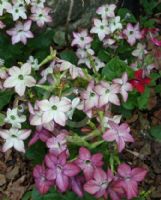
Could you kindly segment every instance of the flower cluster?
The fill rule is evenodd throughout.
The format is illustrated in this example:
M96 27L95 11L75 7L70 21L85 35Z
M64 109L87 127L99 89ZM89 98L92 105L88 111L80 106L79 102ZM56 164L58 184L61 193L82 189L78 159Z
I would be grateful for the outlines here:
M30 29L31 29L32 22L36 22L37 26L42 27L43 27L45 23L48 23L52 21L51 16L50 18L49 12L51 11L50 8L46 7L45 8L45 4L46 0L39 0L41 1L33 0L12 0L11 2L7 0L5 0L0 2L0 16L4 15L3 16L4 20L8 13L10 17L15 23L15 27L10 29L5 32L12 37L12 44L17 44L15 43L21 42L26 45L28 37L29 38L33 38L34 36ZM5 22L1 21L0 22L0 29L4 29L6 27Z

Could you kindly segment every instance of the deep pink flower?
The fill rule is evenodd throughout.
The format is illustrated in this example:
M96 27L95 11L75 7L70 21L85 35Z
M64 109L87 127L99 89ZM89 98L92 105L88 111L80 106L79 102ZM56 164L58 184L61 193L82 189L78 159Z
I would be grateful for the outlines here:
M125 191L128 199L131 199L137 196L138 194L138 182L141 182L144 178L147 172L148 171L142 168L136 168L130 169L132 168L128 165L124 163L122 164L120 164L118 168L118 174L121 178L121 181L120 179L119 184Z
M84 176L74 176L76 177L71 177L71 187L72 191L76 193L79 197L83 197L84 193L83 188L83 184L85 181L85 180Z
M124 123L120 125L117 124L112 121L109 122L110 128L104 133L103 138L104 140L109 141L116 141L116 144L117 142L119 152L121 152L125 147L125 142L134 142L134 140L132 136L131 136L129 132L130 132L130 128L129 128L128 124Z
M79 150L79 156L77 160L74 162L82 169L86 179L87 180L91 179L93 176L94 171L97 167L99 167L97 168L102 167L103 163L102 158L103 160L103 155L100 153L99 153L92 155L91 154L89 150L83 147L82 146Z
M55 180L55 183L58 188L61 192L65 192L68 189L70 181L70 177L72 177L76 175L80 172L80 168L74 164L72 163L67 162L67 156L66 152L62 152L59 156L56 157L54 154L50 153L45 157L45 162L48 168L47 171L47 179L53 181L51 180Z
M40 129L42 130L36 130L33 137L32 138L29 142L29 146L33 145L35 143L39 140L41 140L43 142L47 142L47 141L52 135L50 132L45 129Z
M151 38L151 40L156 46L161 47L161 40L159 40L156 38Z
M37 165L34 167L33 174L34 177L37 190L42 194L43 194L47 193L52 185L54 185L54 181L47 180L46 176L46 172L45 167L40 165Z

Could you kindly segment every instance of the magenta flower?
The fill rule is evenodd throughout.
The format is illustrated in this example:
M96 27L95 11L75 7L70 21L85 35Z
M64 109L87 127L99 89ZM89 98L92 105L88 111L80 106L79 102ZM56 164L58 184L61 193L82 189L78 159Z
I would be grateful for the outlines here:
M50 152L57 156L58 155L64 151L68 150L67 149L67 144L66 137L67 135L63 133L60 133L58 136L54 137L54 136L48 139L46 145L47 143L47 147L48 147Z
M11 36L12 36L12 44L17 44L15 43L22 42L24 44L28 43L27 42L27 38L32 38L34 37L31 31L30 30L32 21L31 23L31 20L26 21L23 25L21 22L19 22L17 23L15 27L7 31L7 34Z
M98 101L99 97L94 90L95 88L94 81L91 81L88 86L86 90L81 93L81 97L84 101L83 100L84 104L84 110L86 111L90 110L95 107L98 107Z
M131 169L130 166L124 163L122 164L120 164L118 168L118 175L119 175L121 179L119 184L125 191L128 199L131 199L137 196L138 194L138 182L141 182L144 178L147 172L148 171L142 168L135 168Z
M47 180L46 176L46 172L45 167L40 165L37 165L34 167L33 174L34 177L37 190L41 193L39 194L44 194L48 192L51 186L54 185L54 181Z
M129 134L130 130L129 126L127 125L129 124L124 123L120 125L117 124L111 121L109 123L110 127L103 135L103 139L107 141L116 141L116 144L117 142L119 152L121 152L125 147L125 142L134 142L134 141L133 137Z
M108 178L107 175L103 170L99 168L100 169L96 168L98 169L95 169L94 173L93 178L86 183L85 182L84 189L85 191L93 195L97 198L99 198L103 196L107 197L105 196L107 196Z
M48 168L47 171L47 179L53 181L51 180L55 180L55 183L58 188L61 192L65 192L68 189L70 181L70 177L72 177L76 175L80 172L80 168L74 164L72 163L67 162L67 156L66 152L62 152L59 156L56 157L54 154L50 153L45 157L45 162Z
M32 138L29 142L29 146L33 145L35 143L39 140L41 140L43 142L47 142L47 141L52 135L50 132L44 129L40 129L42 130L36 130L33 137Z
M85 181L84 176L74 176L76 177L71 177L71 187L72 191L76 193L79 197L83 197L84 193L83 188L83 184Z
M103 157L104 156L100 153L99 153L92 155L91 154L89 150L83 147L82 146L79 150L79 156L77 160L74 162L82 169L86 179L87 180L91 179L93 177L94 171L97 168L102 167L103 163L102 159Z

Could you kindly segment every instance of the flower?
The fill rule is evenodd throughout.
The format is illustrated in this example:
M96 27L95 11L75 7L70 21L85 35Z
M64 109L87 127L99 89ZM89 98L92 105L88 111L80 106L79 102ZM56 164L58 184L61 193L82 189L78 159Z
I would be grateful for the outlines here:
M161 47L161 40L159 40L156 38L151 38L151 40L156 46Z
M75 162L83 171L84 175L86 179L86 180L90 180L93 177L94 171L96 168L102 167L103 163L102 158L103 160L103 155L100 153L99 153L92 155L91 154L89 150L83 147L82 146L79 150L79 156L77 160Z
M39 70L39 66L38 59L34 58L33 56L29 56L29 59L28 57L27 64L28 62L35 71Z
M117 95L117 92L118 94L120 90L120 86L117 84L111 84L107 82L103 81L101 81L101 83L95 87L95 92L99 95L98 106L101 107L109 103L110 102L116 105L120 105L120 103L119 99Z
M82 30L81 32L77 33L73 32L74 39L73 40L71 45L74 46L76 45L81 48L85 48L86 46L87 45L91 43L92 41L92 39L89 35L88 37L88 33L87 30Z
M43 111L42 118L42 122L44 123L48 123L52 121L53 120L60 125L65 126L65 125L67 118L66 114L71 108L71 100L65 97L60 98L56 96L52 96L49 100L43 100L38 102L38 105L41 111Z
M22 65L21 68L14 66L8 70L8 72L10 76L5 80L4 85L5 88L10 88L15 87L15 91L21 96L23 96L25 92L27 86L28 87L32 87L36 84L36 80L31 76L30 77L31 69L31 65L30 65L27 63L26 63Z
M52 155L51 153L45 156L45 162L48 169L47 170L47 179L53 181L51 180L55 180L55 183L58 188L61 192L65 192L67 189L69 185L70 181L70 177L76 176L80 171L80 168L75 165L75 164L67 162L67 157L66 152L62 152L59 156L56 157L53 153Z
M24 144L23 140L24 140L29 137L29 136L31 132L31 130L19 130L15 128L12 128L8 130L2 129L0 131L0 135L5 141L5 142L2 149L4 153L5 152L9 149L13 147L18 151L23 152L24 154L25 150L24 148Z
M25 7L22 3L22 0L20 4L20 2L17 2L6 11L11 14L12 14L13 20L13 21L17 21L19 18L26 19L27 19L26 11Z
M86 111L90 110L95 107L98 107L98 101L99 97L95 91L95 88L94 81L91 81L88 85L87 89L81 93L81 98L83 99L84 109Z
M140 93L144 93L145 87L146 85L150 84L151 79L147 77L144 77L144 71L142 69L138 69L140 70L135 71L134 79L133 79L129 81L136 90Z
M100 41L104 41L103 40L106 36L107 35L110 33L110 30L108 26L106 25L108 25L106 20L104 20L94 19L94 26L90 31L90 33L94 33L99 35L98 36L100 40Z
M147 50L145 49L145 45L144 45L140 43L139 44L138 42L137 47L132 53L132 55L139 58L139 59L143 59L144 55L147 54Z
M105 4L107 5L104 5L98 8L96 12L97 14L101 15L102 19L106 19L108 16L110 18L115 16L114 10L116 9L116 5L114 4L109 4L111 5Z
M131 84L127 82L128 80L128 76L126 72L122 75L122 78L118 79L120 78L114 79L113 78L113 83L119 84L120 86L120 92L123 98L124 102L126 102L128 97L128 91L132 91L132 89L133 89Z
M110 26L110 32L112 33L116 31L117 30L118 30L122 29L122 25L120 21L120 16L116 16L116 17L110 19L109 28Z
M39 8L44 8L44 5L46 0L31 0L31 3L32 7Z
M58 155L64 151L68 150L67 149L67 142L66 137L67 135L63 133L59 133L59 135L55 137L54 136L48 139L46 143L47 147L49 148L49 152L50 152L57 156Z
M93 178L89 180L89 181L85 183L84 188L85 191L93 195L97 198L99 198L103 196L106 196L107 194L108 181L107 174L101 169L95 169L94 173Z
M32 21L31 23L31 20L29 20L27 21L23 24L22 22L17 22L15 27L10 29L11 30L7 30L7 34L11 36L12 36L12 44L15 44L21 41L24 44L28 43L27 42L27 38L33 38L33 35L31 31L30 30Z
M148 171L142 168L135 168L131 169L130 166L124 163L122 164L120 164L118 168L118 175L119 175L121 179L119 184L125 191L128 199L131 199L137 196L138 194L138 182L142 181L144 178L147 172Z
M6 26L0 19L0 29L4 29Z
M70 111L69 110L67 114L69 119L72 120L72 119L74 112L79 105L80 103L80 99L81 98L77 97L72 100L72 104L71 105L72 109Z
M4 12L5 11L9 11L7 10L11 8L11 5L7 0L3 1L5 0L1 1L0 2L0 16L2 16Z
M133 137L129 134L130 130L129 126L127 125L129 124L124 123L120 125L117 124L111 121L109 122L110 128L106 130L106 131L103 135L103 139L106 141L113 141L115 140L118 146L118 151L121 152L125 147L125 142L134 142L134 141Z
M25 115L21 115L21 117L18 113L18 108L14 108L12 109L8 108L7 113L7 115L5 119L5 122L10 124L13 126L11 127L17 128L21 128L21 123L25 122L26 121L26 117Z
M50 13L51 9L47 7L43 8L39 7L32 7L31 10L32 14L30 18L34 21L36 22L39 27L43 27L45 23L49 23L53 21L52 20L51 16L49 16L49 11Z
M84 193L83 189L83 185L84 181L85 181L83 176L73 176L75 177L71 177L71 187L72 191L76 193L79 197L83 197Z
M126 29L123 30L123 34L124 34L126 38L127 36L127 41L132 47L135 43L137 38L138 39L141 39L142 37L141 33L139 29L139 24L137 24L134 26L131 25L133 24L128 23Z
M42 165L36 165L34 168L33 172L33 176L35 181L36 187L37 189L42 195L48 192L50 188L50 187L54 185L54 182L47 179L46 176L46 170L44 166Z

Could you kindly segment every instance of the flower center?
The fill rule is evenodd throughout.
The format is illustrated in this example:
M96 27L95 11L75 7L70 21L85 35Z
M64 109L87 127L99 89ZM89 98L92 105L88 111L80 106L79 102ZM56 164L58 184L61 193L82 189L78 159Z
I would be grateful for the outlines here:
M57 106L53 105L52 108L52 110L57 110Z
M83 41L84 41L84 37L80 37L80 40Z
M90 160L86 160L85 162L86 164L90 164L92 162Z
M11 120L15 120L17 118L13 115L10 116Z
M94 91L93 93L92 91L90 94L91 97L94 97L95 95Z
M108 94L110 91L108 88L105 93Z
M102 29L103 31L104 27L103 24L102 26L101 24L100 29Z
M24 80L24 77L21 73L18 77L19 80Z
M132 35L133 33L133 31L130 31L129 34Z

